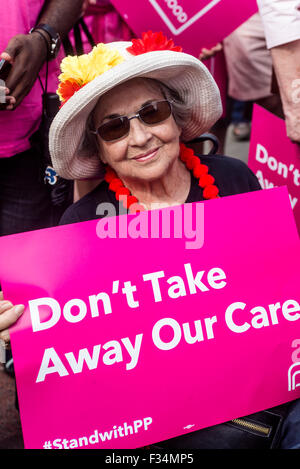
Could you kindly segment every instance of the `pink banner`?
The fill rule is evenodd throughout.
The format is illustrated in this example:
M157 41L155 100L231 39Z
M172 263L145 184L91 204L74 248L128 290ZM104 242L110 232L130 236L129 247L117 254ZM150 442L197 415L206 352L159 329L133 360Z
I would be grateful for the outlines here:
M1 260L0 277L5 297L16 303L25 303L26 310L11 331L12 346L25 448L136 448L249 414L300 397L299 363L293 360L296 340L300 339L299 240L286 188L267 190L133 215L125 215L4 237L0 239ZM159 219L174 214L174 230L157 224ZM178 229L184 225L184 236Z
M112 0L113 4L136 35L140 36L142 32L150 30L155 31L163 31L167 36L172 38L176 45L182 46L185 52L198 56L203 47L209 48L221 41L251 16L258 11L256 0L250 0L239 2L238 9L236 0L139 0L138 5L134 2L125 2L121 0Z
M286 129L285 122L281 119L256 104L253 111L251 139L250 143L248 165L257 176L263 189L267 189L279 186L287 186L291 204L299 232L300 234L300 149L299 145L291 143L286 134Z

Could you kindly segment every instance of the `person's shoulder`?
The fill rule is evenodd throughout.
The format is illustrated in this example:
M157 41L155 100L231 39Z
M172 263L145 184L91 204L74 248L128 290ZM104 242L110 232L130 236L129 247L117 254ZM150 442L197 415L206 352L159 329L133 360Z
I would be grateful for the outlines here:
M249 169L246 163L240 159L238 158L223 155L217 154L211 154L207 155L200 155L201 162L211 167L220 167L223 169L242 171L246 171Z
M97 214L97 207L99 203L104 202L108 202L109 200L107 192L107 183L103 180L98 186L68 207L61 217L59 224L61 225L75 223L100 218Z

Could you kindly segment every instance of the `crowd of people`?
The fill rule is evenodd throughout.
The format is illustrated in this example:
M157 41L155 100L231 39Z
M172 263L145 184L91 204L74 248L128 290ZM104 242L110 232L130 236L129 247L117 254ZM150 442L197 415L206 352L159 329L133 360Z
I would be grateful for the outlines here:
M174 41L167 41L167 47L160 47L160 33L149 32L138 39L108 0L44 0L24 2L20 0L8 7L1 2L0 11L5 21L0 37L0 42L5 98L0 115L0 236L99 218L96 208L100 202L112 203L118 215L120 195L125 196L125 208L131 212L171 206L260 190L259 182L247 165L240 160L219 154L197 156L188 142L212 130L222 115L220 92L205 64L207 58L224 51L228 75L228 95L233 102L228 121L234 123L234 134L237 139L250 139L252 104L257 103L285 120L288 138L296 145L300 145L300 94L295 95L296 85L300 83L300 2L296 0L258 0L258 12L210 51L203 47L198 57L183 53ZM156 448L260 448L260 437L235 429L225 423L156 444ZM278 428L269 439L269 448L300 448L300 404L295 401L271 410L278 416ZM13 361L9 351L9 329L24 311L24 305L14 305L0 293L0 338L7 350L6 371L13 374ZM84 63L78 59L78 38L75 27L83 17L90 34L82 39ZM65 57L67 48L66 38L70 38L76 54Z

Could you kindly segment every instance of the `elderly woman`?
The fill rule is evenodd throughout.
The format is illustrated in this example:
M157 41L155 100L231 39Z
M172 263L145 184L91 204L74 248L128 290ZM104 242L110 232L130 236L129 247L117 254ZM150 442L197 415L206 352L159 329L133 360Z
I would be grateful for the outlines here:
M259 189L259 182L245 164L238 160L221 156L197 156L183 143L189 141L209 130L221 114L221 104L218 88L205 66L197 59L183 52L160 34L148 32L143 39L97 46L90 54L78 57L68 57L63 61L60 79L59 94L63 104L52 125L50 133L50 150L55 169L62 177L72 179L103 179L94 189L68 208L60 223L73 223L97 218L97 205L102 202L111 202L118 213L120 200L130 212L162 207L221 197ZM188 434L156 445L165 448L253 448L274 446L279 443L275 438L288 406L281 406L271 412L260 412L246 420L238 420ZM8 327L15 322L23 308L0 301L0 335L5 341L9 340Z
M95 189L69 208L62 218L62 223L69 223L97 218L96 209L99 202L110 202L118 208L120 195L127 205L138 203L141 209L150 209L153 205L161 207L236 194L259 189L258 181L246 165L238 160L219 156L197 157L183 144L208 131L222 113L219 90L205 66L196 58L184 53L161 35L149 32L140 40L99 45L88 55L77 57L68 57L63 61L59 92L63 105L52 125L50 132L50 148L53 164L58 174L67 179L105 179Z

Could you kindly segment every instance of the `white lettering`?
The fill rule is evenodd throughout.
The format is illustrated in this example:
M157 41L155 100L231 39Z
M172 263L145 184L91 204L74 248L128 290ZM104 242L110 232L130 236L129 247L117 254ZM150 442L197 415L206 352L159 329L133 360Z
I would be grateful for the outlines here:
M292 208L293 209L294 209L296 204L298 200L297 197L293 197L289 194L290 201Z
M64 354L74 374L81 373L83 368L83 365L85 362L89 370L97 368L98 363L99 359L101 345L95 345L93 348L93 353L91 357L87 348L79 350L78 358L77 362L74 355L72 352Z
M257 161L263 164L267 162L268 158L268 153L266 149L260 144L258 142L256 149L256 153L255 157Z
M286 319L290 321L295 321L299 319L300 318L300 314L291 315L293 314L291 313L300 313L300 306L298 302L294 300L288 300L284 302L282 306L282 313L285 318Z
M181 296L186 296L186 291L183 279L179 276L173 276L168 279L167 282L171 285L168 290L168 294L170 298L177 298Z
M289 321L297 321L300 317L300 304L295 300L291 299L285 301L282 305L278 302L270 304L266 307L260 306L255 306L248 311L254 316L251 321L251 325L246 321L241 324L237 324L233 317L234 313L240 310L244 311L246 307L246 304L241 302L235 302L228 306L225 313L225 321L230 330L237 333L242 333L248 330L251 326L256 329L273 325L277 325L279 322L278 315L278 311L281 311L283 318Z
M104 314L111 314L112 310L109 296L106 292L101 292L100 294L94 295L89 296L89 300L91 311L91 316L94 317L99 317L98 301L101 300L103 304L104 310Z
M202 341L204 340L202 328L201 320L196 320L195 322L194 320L195 330L195 335L193 336L191 335L190 324L185 322L182 326L185 339L188 344L193 344L197 342Z
M126 369L129 370L135 368L136 365L138 361L141 346L143 334L140 334L136 335L134 347L132 344L129 338L125 338L121 340L127 351L131 359L131 361L130 362L126 364Z
M180 326L177 321L171 318L165 318L158 321L154 326L152 332L152 338L155 345L161 350L168 350L172 349L177 346L181 339L181 330ZM173 339L168 342L164 342L161 340L160 333L161 329L166 326L173 328Z
M184 265L187 279L191 295L197 293L196 287L201 291L207 291L209 290L206 286L201 280L203 276L204 272L205 271L197 272L197 273L195 278L194 278L190 264L186 264Z
M71 323L76 323L81 321L86 315L87 311L87 307L84 301L79 299L75 299L68 301L65 305L63 309L63 314L66 320ZM71 311L72 310L74 306L78 309L78 313L74 315Z
M182 331L180 325L175 319L169 318L164 318L158 321L157 321L152 330L152 337L154 345L161 350L170 350L174 348L178 345L181 340L183 330L183 336L187 344L193 344L204 340L203 329L201 322L201 320L197 320L193 321L195 331L192 335L191 329L191 325L187 323L182 324ZM214 338L213 326L217 321L217 316L212 316L214 317L204 319L205 331L208 340ZM167 326L170 327L173 336L174 337L162 340L161 336L161 329Z
M183 11L183 8L179 5L177 0L165 0L169 9L171 9L174 16L176 16L177 20L181 23L185 23L186 22L188 18L187 14Z
M49 348L45 350L41 365L36 382L41 382L45 380L46 375L53 373L58 373L61 377L69 375L69 374L56 352L54 348ZM51 360L54 365L49 366Z
M46 297L29 301L29 307L30 313L33 332L44 330L53 327L59 320L61 315L61 311L59 303L55 299ZM49 312L49 307L51 310L51 315L48 320ZM41 323L41 315L45 320Z
M114 340L110 340L112 341L107 342L103 347L104 350L108 350L108 352L104 354L103 359L103 363L106 365L112 365L116 363L124 361L123 360L123 358L121 346L119 342ZM111 348L111 350L107 349Z
M218 268L213 268L208 272L207 279L209 284L212 288L216 289L220 289L225 287L227 282L222 280L226 279L226 275L224 271L222 269Z
M61 316L61 307L57 300L46 297L28 301L33 332L49 329L57 324ZM73 323L81 322L85 317L87 313L87 305L82 299L71 299L63 306L63 315L66 321ZM110 314L112 311L109 295L102 291L100 294L89 296L89 304L91 312L91 317L99 317L98 301L102 299L104 314ZM78 309L77 314L74 314L74 308ZM49 308L50 310L50 318L49 315Z
M232 332L240 333L244 332L250 328L250 325L246 322L242 325L237 325L233 320L233 314L237 309L244 310L246 306L246 304L241 302L236 302L232 304L226 309L225 315L225 319L226 323L230 330L234 331Z
M152 284L153 293L154 293L155 302L159 302L163 300L162 299L160 289L158 279L164 277L164 275L165 275L163 271L158 271L160 272L157 272L146 274L143 275L143 280L146 281L150 280Z
M269 322L267 313L264 307L259 306L252 309L251 310L251 314L255 315L251 322L252 327L256 328L257 329L262 327L269 326ZM260 314L255 314L258 313Z

